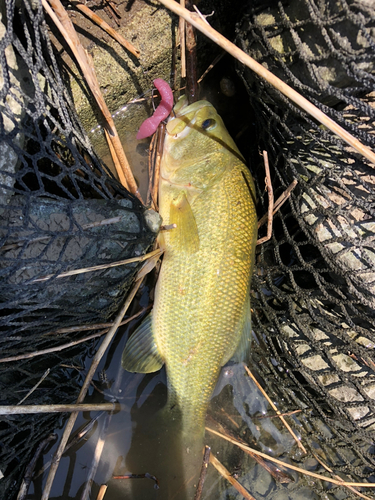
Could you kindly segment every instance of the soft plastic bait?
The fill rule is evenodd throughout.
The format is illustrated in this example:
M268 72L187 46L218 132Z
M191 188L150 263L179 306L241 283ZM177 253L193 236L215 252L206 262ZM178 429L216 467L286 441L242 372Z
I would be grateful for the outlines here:
M173 105L173 94L171 89L168 83L162 79L155 79L153 82L154 85L159 92L161 96L161 101L159 105L154 112L152 117L147 118L141 125L137 134L136 139L142 139L151 136L156 130L161 121L162 121L168 117L172 109Z

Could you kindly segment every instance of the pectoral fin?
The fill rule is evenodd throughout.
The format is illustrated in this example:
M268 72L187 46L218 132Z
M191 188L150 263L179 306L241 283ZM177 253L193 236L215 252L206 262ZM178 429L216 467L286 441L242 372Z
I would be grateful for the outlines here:
M162 367L164 363L161 357L155 342L152 326L152 313L150 313L143 321L128 341L122 355L122 365L124 369L130 372L149 373L157 371Z
M198 231L194 215L185 193L182 192L171 204L170 209L170 222L175 224L178 226L171 231L170 240L172 245L189 254L192 254L198 251L199 247L199 238Z

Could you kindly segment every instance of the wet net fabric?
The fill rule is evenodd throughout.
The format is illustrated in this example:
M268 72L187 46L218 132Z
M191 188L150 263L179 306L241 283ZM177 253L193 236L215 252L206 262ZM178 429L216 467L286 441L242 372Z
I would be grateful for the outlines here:
M84 378L84 358L97 340L91 340L64 350L25 359L15 358L76 341L98 332L98 327L87 331L79 327L111 321L125 297L139 266L137 263L63 277L66 272L116 262L145 253L155 239L150 216L136 199L124 190L96 157L88 139L75 114L72 100L64 81L64 66L51 45L41 3L35 0L15 1L0 2L0 315L0 397L2 405L16 405L46 375L45 380L25 399L25 404L74 403ZM46 415L0 417L0 487L0 497L10 499L16 494L25 469L40 442L60 424L59 416Z
M374 482L375 388L375 218L375 167L281 94L244 67L239 70L248 92L256 120L258 150L254 151L253 164L257 164L256 177L260 202L259 214L267 213L267 198L264 194L264 171L259 162L259 150L268 150L275 199L296 179L298 184L288 201L274 217L272 239L260 248L257 255L257 271L253 277L253 324L257 339L254 343L254 363L268 393L280 404L279 411L304 410L295 420L296 427L326 464L352 480ZM237 45L299 92L373 151L375 144L375 15L370 1L325 1L299 0L295 2L274 2L251 7L237 26ZM333 485L329 490L333 498L356 498L348 491ZM318 481L312 490L326 498L325 487ZM375 494L369 490L365 494L372 498ZM260 237L267 231L263 227Z

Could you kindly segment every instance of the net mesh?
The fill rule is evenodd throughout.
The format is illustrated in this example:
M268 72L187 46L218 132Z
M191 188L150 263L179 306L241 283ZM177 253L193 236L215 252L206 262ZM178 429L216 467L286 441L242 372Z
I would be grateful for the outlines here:
M275 216L272 239L260 247L253 281L254 359L257 373L281 410L303 409L294 420L310 447L308 457L292 456L295 461L308 459L313 448L335 472L353 480L374 481L375 374L374 297L375 292L374 217L374 169L366 160L244 67L239 68L257 118L257 145L269 153L275 198L296 178L299 182L288 201ZM88 333L71 327L111 319L124 297L138 266L133 265L59 278L63 272L120 260L145 252L155 238L140 203L122 189L96 157L74 111L62 67L51 46L40 2L35 0L7 1L0 3L0 187L1 359L51 348L85 337ZM237 44L368 146L374 148L374 118L375 20L370 1L300 1L252 5L237 27ZM29 404L73 402L82 383L84 359L92 347L91 341L52 354L0 363L0 404L17 404L50 369L45 381L24 401ZM14 416L0 419L0 469L4 476L0 481L0 497L9 499L17 493L22 474L40 441L61 423L58 416ZM261 214L267 210L262 167L255 169ZM355 498L348 491L334 485L329 491L333 498ZM314 482L314 491L326 498L327 484ZM258 164L258 151L254 151L252 165Z
M45 380L27 397L25 404L74 403L84 376L84 360L95 339L64 350L25 359L16 357L60 346L82 339L98 331L99 327L87 332L81 326L110 320L122 302L139 267L137 263L65 277L60 275L69 271L116 262L145 253L154 241L158 219L142 207L139 201L123 189L95 156L88 138L78 120L65 81L66 76L50 42L40 1L6 1L0 3L0 272L1 279L0 298L1 317L0 322L0 397L2 406L18 404L47 372ZM16 494L25 469L41 440L62 422L59 416L52 415L14 415L0 418L0 470L4 476L0 481L0 498L11 498Z
M257 340L254 344L255 365L268 393L280 402L280 410L304 409L297 420L312 448L319 449L329 466L355 480L374 482L375 376L374 336L375 252L374 238L375 176L374 166L269 85L242 66L238 70L246 86L257 121L257 143L260 150L268 150L275 199L296 179L298 184L288 201L274 217L272 239L261 247L257 255L257 271L253 277L253 319ZM374 148L375 17L369 1L345 2L300 0L252 7L237 26L237 43L244 50L299 92L368 147ZM267 211L262 167L256 172L261 214ZM255 150L252 164L259 163L259 152ZM331 494L338 493L339 487L333 487ZM260 229L261 237L267 229ZM323 496L323 487L317 487Z

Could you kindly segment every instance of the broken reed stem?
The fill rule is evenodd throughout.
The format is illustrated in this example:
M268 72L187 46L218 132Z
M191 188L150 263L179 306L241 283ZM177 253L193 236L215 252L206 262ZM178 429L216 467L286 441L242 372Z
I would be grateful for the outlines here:
M214 67L223 57L226 53L225 51L222 51L214 60L208 67L201 76L198 80L197 83L199 84L204 78Z
M332 469L330 469L314 452L313 454L314 456L317 461L329 472L334 475L334 477L340 480L344 483L346 482L339 476L333 473ZM374 500L369 497L359 492L354 488L350 486L346 486L347 488L358 496L366 500Z
M201 469L198 483L194 498L194 500L200 500L202 495L203 488L207 472L208 466L210 460L210 456L211 450L210 446L206 445L204 451L204 452Z
M104 497L107 490L107 485L103 484L104 485L101 485L98 493L97 498L96 500L103 500Z
M28 492L29 487L32 479L36 463L41 453L45 447L50 441L54 440L58 436L55 434L51 434L44 439L44 440L40 442L34 455L27 467L17 496L17 500L24 500Z
M0 363L16 361L24 359L29 359L38 356L51 353L60 351L74 346L79 344L99 337L107 333L111 327L112 327L113 323L103 323L105 324L100 324L76 327L61 329L55 332L49 332L45 335L58 332L65 333L88 330L92 329L105 328L105 329L101 331L81 339L64 344L63 345L32 352L32 353L23 354L6 358L1 358ZM144 312L148 308L144 308L134 315L121 322L119 326L125 325L137 317Z
M205 427L206 430L228 441L242 449L247 452L249 451L254 454L258 455L287 469L291 469L303 474L319 479L319 480L342 486L351 486L358 487L375 488L375 483L365 483L345 482L333 479L329 477L317 474L295 466L277 459L271 456L247 446L236 440L232 438L214 430L208 427Z
M75 332L80 331L78 332L97 329L106 329L100 333L101 335L107 332L109 328L114 324L112 323L95 323L97 324L86 325L82 325L70 327L63 328L45 333L43 337L51 335L58 335L62 334ZM144 312L152 307L152 305L143 308L135 314L131 316L125 320L121 322L119 326L125 325L142 314Z
M120 182L125 188L125 189L130 190L124 172L122 168L111 139L111 137L107 129L104 126L104 131L106 139L108 145L112 160L114 165Z
M81 404L85 397L93 377L101 359L113 338L118 328L142 281L142 279L138 279L135 283L122 308L118 314L114 323L104 339L93 359L92 363L82 387L76 403ZM78 412L73 412L68 421L66 426L58 448L52 460L51 466L43 492L41 500L48 500L51 489L59 463L78 415Z
M282 483L289 483L293 481L288 474L281 470L281 468L277 467L273 464L265 460L261 457L249 451L244 451L249 455L275 479L275 481ZM232 438L238 442L240 442L245 445L247 443L237 438L226 428L225 428L223 424L212 419L209 419L215 422L215 424L219 426L220 431L225 435Z
M73 6L77 8L105 31L113 38L136 57L139 58L140 56L140 51L137 49L120 34L115 30L99 16L86 6L86 5L79 2L71 2Z
M109 330L99 332L78 340L67 343L60 346L56 346L51 348L48 348L30 353L23 354L0 359L0 363L12 362L24 359L30 359L39 356L55 352L58 352L63 350L93 339L101 336Z
M158 133L157 133L152 135L152 136L149 148L148 161L148 173L149 179L148 190L146 200L146 205L153 207L152 194L153 190L154 178L153 180L155 169L156 156L156 152L158 141Z
M192 24L188 23L189 24L185 24L185 33L186 55L186 90L185 90L188 100L189 104L197 101L199 91L197 81L197 64L196 41L195 30ZM185 4L187 8L191 8L195 0L185 0ZM184 11L189 12L188 10L183 8Z
M55 413L93 411L113 411L121 409L121 405L116 403L99 403L97 404L66 404L44 405L30 405L0 406L0 415L30 414Z
M158 192L159 188L160 168L163 150L163 147L165 135L165 124L161 123L158 128L157 135L156 151L154 168L153 175L153 181L151 195L154 210L158 211Z
M303 410L298 409L300 410L295 410L293 411L280 413L273 415L269 415L257 416L257 419L267 419L278 418L281 416L291 416L291 415L299 413L303 411Z
M104 413L103 410L93 418L78 432L76 434L70 441L66 446L63 452L64 455L70 448L74 446L82 440L93 428L95 424ZM43 466L34 476L34 480L41 476L51 465L52 461L47 461Z
M91 91L102 113L109 136L125 177L131 193L135 195L143 202L138 191L138 188L126 157L112 117L109 111L102 94L100 88L92 62L79 40L78 36L70 19L60 1L61 0L49 0L50 4L46 0L42 0L43 6L61 33L73 53Z
M210 462L218 471L224 478L228 480L243 497L247 500L256 500L231 474L230 473L212 453L210 456Z
M291 193L299 182L295 178L292 182L275 202L272 215L274 216L277 212L290 196ZM268 219L268 214L265 214L258 222L258 230Z
M26 395L25 397L21 399L22 400L17 403L17 406L21 405L37 388L49 374L50 372L50 368L48 368L40 379L32 388Z
M303 445L297 437L294 432L281 414L281 413L258 382L250 370L246 365L244 362L243 366L244 365L246 371L249 376L253 381L257 387L259 389L270 405L277 414L280 419L288 431L296 442L298 446L303 452L303 453L307 454L307 451Z
M180 47L181 69L181 78L186 78L186 57L185 36L186 23L185 21L181 16L179 19L179 29ZM185 0L180 0L180 3L181 7L185 8Z
M41 277L31 281L30 283L45 281L53 277L58 278L68 277L74 275L81 274L94 271L103 270L114 267L131 263L138 262L142 262L157 255L162 253L160 249L157 249L142 256L126 259L124 260L96 266L74 270L62 273L56 276L52 274Z
M92 486L94 479L100 460L104 447L107 433L108 429L111 419L112 413L106 414L106 416L101 428L100 433L95 449L93 456L91 465L86 479L83 491L81 495L80 500L86 500L89 498Z
M259 245L271 239L272 233L273 213L274 203L273 190L269 166L268 155L267 151L264 150L263 153L264 164L266 177L265 178L265 186L268 193L268 210L267 217L268 221L267 230L267 234L265 237L258 239L256 244Z
M363 144L321 111L309 101L244 52L201 19L198 14L189 11L181 7L178 3L173 0L159 0L159 2L172 11L183 18L188 22L246 66L248 67L274 87L290 99L296 104L337 135L375 165L375 153L369 148Z

